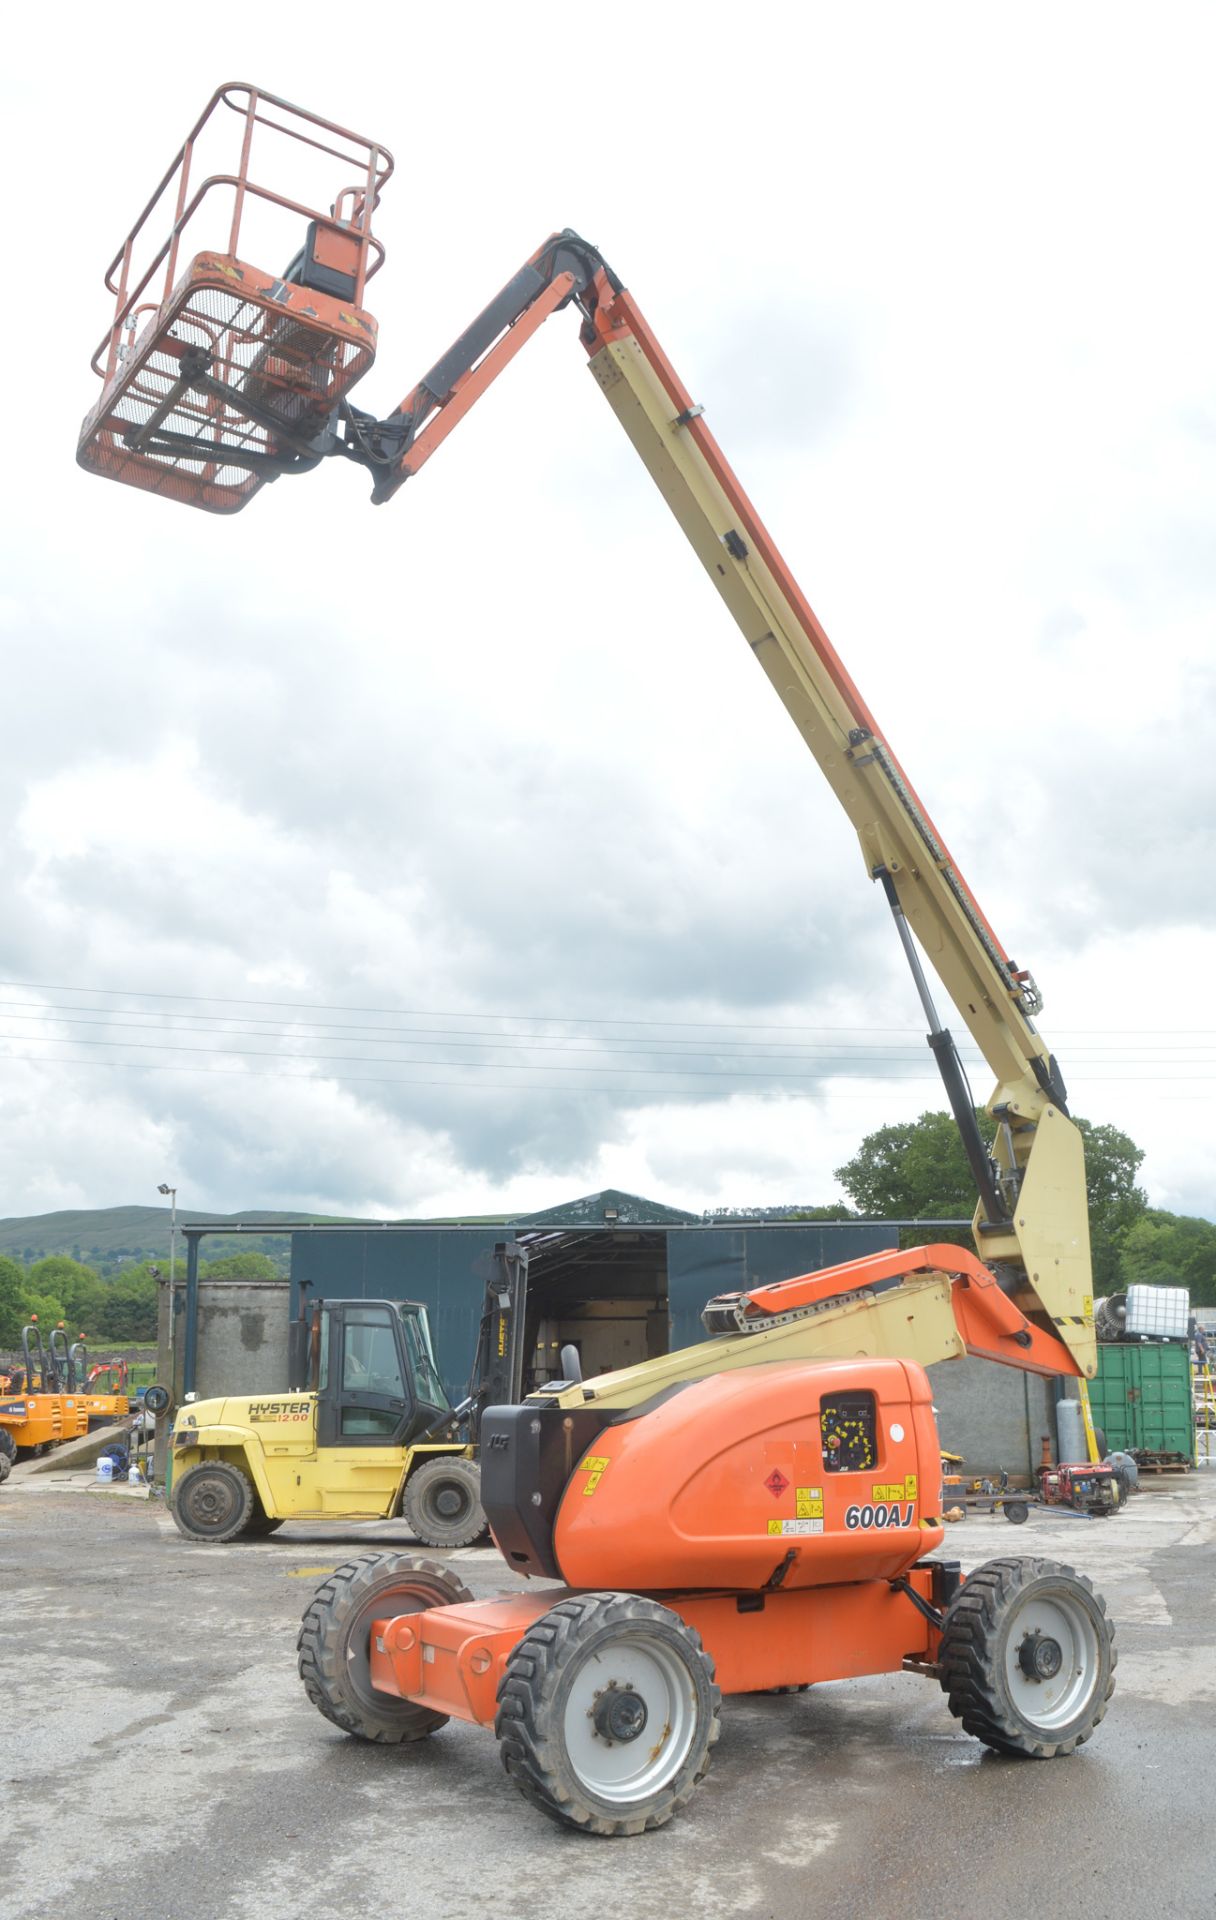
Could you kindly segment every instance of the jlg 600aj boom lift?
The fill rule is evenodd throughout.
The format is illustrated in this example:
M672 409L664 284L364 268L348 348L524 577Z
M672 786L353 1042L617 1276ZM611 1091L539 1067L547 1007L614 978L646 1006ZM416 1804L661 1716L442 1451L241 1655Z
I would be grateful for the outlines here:
M376 335L362 293L380 258L369 220L393 164L384 149L249 87L219 89L110 269L117 314L94 363L106 384L82 431L79 459L96 472L218 513L240 509L264 483L340 456L368 468L382 502L415 473L548 316L571 308L595 377L848 815L896 921L977 1185L976 1255L947 1245L884 1255L708 1303L705 1343L589 1382L570 1377L482 1421L483 1502L505 1560L516 1572L566 1583L476 1603L445 1568L400 1556L371 1556L338 1569L312 1600L300 1636L300 1668L309 1697L340 1728L381 1743L420 1739L453 1715L495 1726L505 1766L527 1797L561 1822L602 1834L635 1833L666 1822L704 1774L724 1694L908 1669L937 1678L965 1727L995 1749L1044 1757L1071 1752L1098 1725L1113 1687L1114 1649L1104 1606L1084 1577L1041 1559L996 1559L962 1581L954 1565L926 1557L942 1544L939 1451L925 1366L967 1352L1037 1373L1088 1377L1095 1368L1083 1152L1056 1064L1033 1024L1041 1002L1031 976L1007 957L888 744L630 294L596 249L568 229L548 239L391 414L379 419L352 406L348 391L370 364ZM357 166L358 180L321 212L260 183L251 171L254 145L287 135ZM978 1134L952 1038L937 1017L917 942L994 1072L995 1154ZM249 265L238 252L242 215L253 201L308 223L279 274ZM240 162L194 186L197 140L228 108L237 116ZM234 196L221 245L184 262L183 238L214 188ZM147 239L157 204L173 208L167 240Z

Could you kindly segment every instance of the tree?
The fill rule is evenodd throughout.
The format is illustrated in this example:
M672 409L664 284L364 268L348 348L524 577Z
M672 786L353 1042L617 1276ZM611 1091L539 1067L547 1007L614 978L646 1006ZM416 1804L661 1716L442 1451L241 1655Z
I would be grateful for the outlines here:
M88 1331L104 1294L104 1284L95 1269L65 1255L51 1255L39 1260L29 1268L26 1277L27 1288L33 1292L52 1295L63 1302L64 1316L75 1331Z
M862 1216L879 1219L970 1217L976 1204L975 1186L954 1118L947 1112L923 1112L916 1121L888 1125L865 1137L855 1157L835 1173ZM981 1109L977 1115L985 1141L991 1143L995 1126Z
M0 1349L14 1349L18 1346L25 1317L23 1306L24 1274L19 1264L8 1256L0 1256Z
M1120 1287L1121 1251L1130 1230L1147 1209L1147 1196L1135 1181L1145 1154L1124 1132L1108 1124L1097 1125L1078 1117L1075 1121L1084 1141L1087 1187L1089 1202L1093 1290L1096 1295L1108 1294Z
M1187 1287L1193 1305L1216 1305L1216 1224L1199 1217L1176 1216L1160 1210L1150 1210L1132 1223L1124 1237L1119 1258L1119 1281L1122 1286L1133 1284L1161 1284Z
M925 1112L914 1122L889 1125L865 1137L855 1157L835 1174L861 1212L871 1218L938 1218L973 1214L976 1200L975 1187L953 1116L945 1112ZM1127 1135L1113 1126L1076 1119L1085 1149L1095 1293L1111 1292L1119 1285L1119 1253L1128 1231L1147 1207L1146 1197L1135 1178L1145 1155ZM996 1126L981 1108L976 1115L984 1140L991 1146ZM960 1231L935 1231L935 1237L969 1245L971 1236Z
M103 1286L102 1298L96 1316L93 1330L97 1338L108 1341L145 1342L156 1339L157 1323L157 1282L150 1269L150 1262L123 1269Z
M200 1263L199 1272L201 1277L208 1279L274 1280L282 1277L274 1260L264 1253L251 1250L228 1255L207 1263Z

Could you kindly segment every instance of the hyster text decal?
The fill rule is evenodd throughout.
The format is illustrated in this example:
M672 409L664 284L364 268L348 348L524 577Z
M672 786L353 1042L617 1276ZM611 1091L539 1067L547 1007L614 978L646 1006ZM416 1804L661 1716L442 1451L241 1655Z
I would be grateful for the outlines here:
M307 1421L310 1413L309 1405L291 1401L269 1401L251 1403L248 1415L251 1422L292 1420Z

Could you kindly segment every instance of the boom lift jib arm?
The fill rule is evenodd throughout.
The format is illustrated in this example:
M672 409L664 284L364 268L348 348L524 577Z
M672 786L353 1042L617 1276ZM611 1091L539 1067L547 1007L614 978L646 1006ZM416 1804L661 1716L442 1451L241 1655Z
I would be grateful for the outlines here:
M1096 1370L1083 1150L1057 1065L1033 1023L1041 1002L1033 977L1009 958L859 692L634 299L596 250L570 229L552 235L383 422L343 404L341 453L372 468L374 501L387 501L425 462L549 316L569 304L576 308L590 369L857 831L867 873L884 886L929 1024L929 1044L938 1062L980 1195L974 1223L977 1247L1028 1320L1063 1343L1085 1376ZM991 1157L974 1123L971 1097L953 1039L938 1018L913 933L996 1077L988 1108L999 1124Z

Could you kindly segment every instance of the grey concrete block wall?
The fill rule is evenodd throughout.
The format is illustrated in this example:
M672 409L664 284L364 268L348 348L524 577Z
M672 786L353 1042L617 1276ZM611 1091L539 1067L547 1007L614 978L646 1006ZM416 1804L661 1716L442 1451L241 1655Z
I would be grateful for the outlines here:
M939 1435L943 1449L963 1455L968 1469L978 1476L1005 1472L1023 1479L1036 1473L1041 1458L1041 1436L1048 1435L1055 1451L1055 1381L976 1358L966 1357L939 1363L928 1370L938 1416Z
M198 1373L196 1388L200 1398L283 1391L288 1386L288 1280L203 1280L199 1284Z

